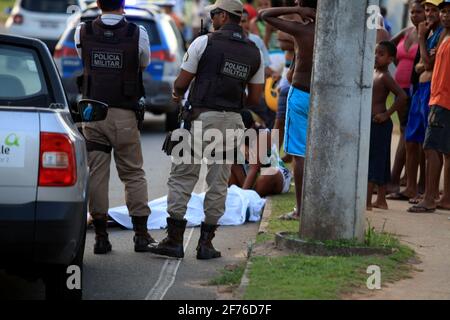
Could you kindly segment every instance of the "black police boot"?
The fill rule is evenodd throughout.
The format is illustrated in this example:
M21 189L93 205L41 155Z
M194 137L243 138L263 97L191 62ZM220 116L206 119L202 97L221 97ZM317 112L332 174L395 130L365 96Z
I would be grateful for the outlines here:
M221 253L214 248L212 244L212 240L215 236L215 232L218 226L216 225L209 225L202 222L201 229L201 234L198 242L197 251L197 259L204 260L210 259L217 258L221 257Z
M178 220L168 217L167 219L168 227L167 232L168 236L164 239L156 246L150 247L150 252L161 255L178 258L184 258L183 238L187 222L186 220Z
M133 239L134 243L134 248L135 252L149 252L149 245L158 243L150 236L148 232L147 225L148 216L139 217L135 216L132 216L133 229L135 233L135 235Z
M112 246L110 242L109 241L107 230L107 220L106 215L104 218L100 219L95 219L94 218L93 223L95 230L95 235L96 233L94 248L94 254L105 254L111 251L112 250Z

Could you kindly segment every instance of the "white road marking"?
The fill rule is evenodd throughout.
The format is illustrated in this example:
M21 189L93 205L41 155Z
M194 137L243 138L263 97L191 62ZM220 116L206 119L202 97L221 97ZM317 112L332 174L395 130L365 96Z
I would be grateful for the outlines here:
M172 286L174 284L177 272L182 260L183 259L176 259L168 258L163 266L159 277L155 285L150 291L144 300L163 300L167 292ZM188 237L187 241L185 243L184 250L185 253L195 228L191 228Z

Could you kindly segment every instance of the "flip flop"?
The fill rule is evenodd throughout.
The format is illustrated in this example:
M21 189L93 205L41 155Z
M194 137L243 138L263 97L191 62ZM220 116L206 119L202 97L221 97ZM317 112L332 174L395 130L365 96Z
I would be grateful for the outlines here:
M437 210L434 208L428 208L421 206L415 205L407 210L407 212L412 213L433 213Z
M409 204L416 205L420 203L423 199L423 196L422 198L418 197L420 198L413 198L408 201Z
M396 193L394 193L387 196L386 198L387 200L402 201L409 201L410 199L410 198L400 192Z

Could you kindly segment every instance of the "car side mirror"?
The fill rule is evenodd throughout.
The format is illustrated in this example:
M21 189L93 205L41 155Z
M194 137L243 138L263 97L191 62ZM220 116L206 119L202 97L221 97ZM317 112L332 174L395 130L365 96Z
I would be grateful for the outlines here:
M6 7L4 10L4 14L6 15L10 15L12 11L12 7Z
M108 105L100 101L88 99L83 99L78 102L78 112L82 122L93 122L105 120L108 112Z

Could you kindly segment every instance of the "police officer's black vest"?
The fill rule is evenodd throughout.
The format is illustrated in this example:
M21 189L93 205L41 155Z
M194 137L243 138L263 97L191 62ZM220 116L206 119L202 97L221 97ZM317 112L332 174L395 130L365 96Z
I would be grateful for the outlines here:
M220 30L208 35L208 44L199 62L195 80L191 88L189 96L189 101L193 108L207 108L222 111L240 111L244 106L245 89L248 83L256 73L261 63L261 59L260 52L256 45L245 36L241 27L237 25L228 24L223 26Z
M80 33L80 43L82 50L82 58L84 66L83 84L82 89L83 98L87 98L104 102L113 107L128 109L137 109L139 99L143 96L140 70L139 55L139 30L138 26L132 23L128 23L124 17L117 25L107 25L102 22L100 16L96 20L87 22L82 27Z

